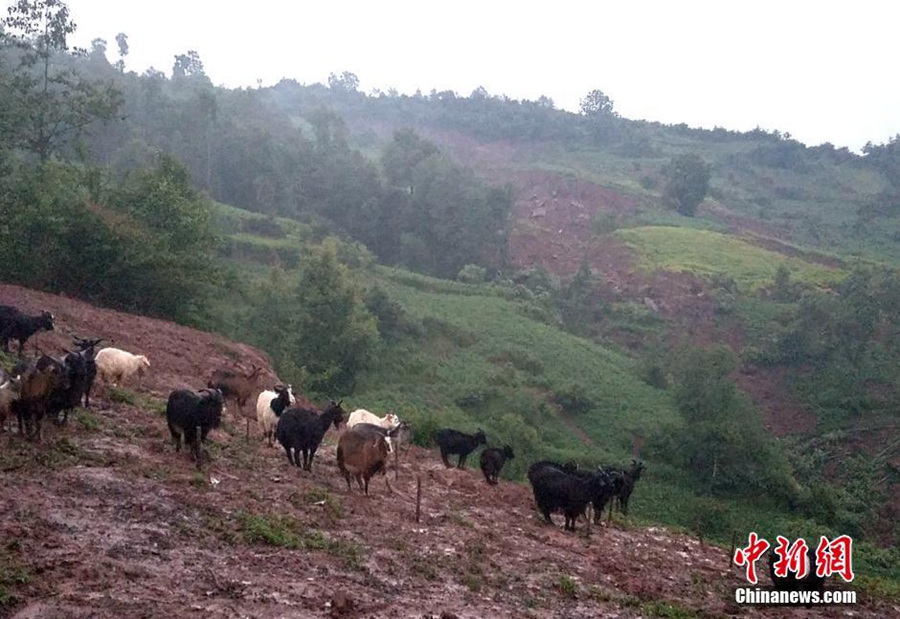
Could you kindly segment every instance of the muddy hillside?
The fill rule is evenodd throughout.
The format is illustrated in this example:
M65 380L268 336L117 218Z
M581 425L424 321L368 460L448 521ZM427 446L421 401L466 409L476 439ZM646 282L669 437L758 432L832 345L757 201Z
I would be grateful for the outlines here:
M537 517L529 485L504 482L488 486L471 456L467 470L445 469L436 451L407 446L389 475L392 493L381 476L372 481L369 498L348 489L335 464L336 430L330 429L309 473L289 465L282 449L267 446L253 423L249 440L233 409L225 427L210 434L210 463L199 473L185 453L174 453L164 419L164 399L173 388L201 388L214 368L224 367L247 372L262 365L261 388L277 380L261 350L172 324L101 309L75 300L0 285L0 302L35 312L45 309L55 313L57 329L29 339L28 350L56 354L71 345L71 335L106 338L109 344L148 356L152 367L142 382L115 389L99 386L91 410L77 410L66 427L46 424L43 443L32 444L9 432L0 434L0 617L32 618L217 617L498 617L836 617L881 618L900 614L883 602L863 599L860 605L817 610L737 607L732 592L744 579L729 563L728 551L658 527L643 527L621 517L589 531L581 519L576 533L564 532L560 514L551 527Z

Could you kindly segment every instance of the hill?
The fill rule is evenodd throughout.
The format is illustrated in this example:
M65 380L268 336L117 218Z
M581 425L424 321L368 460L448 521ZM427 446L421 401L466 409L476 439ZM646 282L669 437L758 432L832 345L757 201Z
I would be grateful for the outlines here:
M265 356L251 347L169 323L97 308L83 302L11 286L0 286L0 302L51 310L57 317L58 331L36 335L30 345L51 353L68 342L67 332L105 336L117 345L147 353L153 365L143 390L99 390L92 410L78 410L67 428L50 425L43 444L33 445L7 433L0 449L0 615L20 618L153 616L424 617L801 617L806 610L739 608L733 604L733 588L742 583L723 549L660 527L637 527L619 519L589 535L573 534L543 524L536 518L528 486L504 481L490 488L477 470L444 469L435 451L411 446L392 475L393 495L376 479L369 499L347 490L335 467L332 434L318 455L311 474L289 467L280 449L270 449L256 436L247 443L239 426L213 432L209 448L213 461L201 474L168 443L161 400L171 387L202 385L208 372L219 365L267 364ZM868 618L896 616L897 609L884 599L864 597L853 616ZM416 522L416 480L422 480L421 518ZM819 612L822 617L844 617L845 607Z

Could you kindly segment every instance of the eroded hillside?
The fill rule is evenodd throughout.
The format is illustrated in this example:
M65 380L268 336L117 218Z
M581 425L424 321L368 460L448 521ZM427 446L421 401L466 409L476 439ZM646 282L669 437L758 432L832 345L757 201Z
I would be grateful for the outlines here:
M398 471L391 471L392 495L380 479L374 481L370 498L348 491L335 466L333 429L309 474L290 467L280 449L267 447L255 430L249 443L234 420L211 435L212 464L199 474L184 454L176 454L168 440L161 404L166 392L179 386L201 387L209 371L220 364L243 367L266 362L258 350L168 323L95 308L82 302L0 285L0 304L13 303L30 310L49 309L57 316L57 332L39 334L28 345L53 354L69 343L66 332L107 337L113 344L148 354L153 365L144 388L113 393L100 389L93 410L77 412L67 428L50 424L43 443L35 446L7 433L0 440L0 616L25 617L433 617L725 617L802 617L810 613L801 609L750 609L734 606L731 594L742 578L729 564L727 551L682 534L617 521L585 535L582 521L578 535L545 525L536 516L528 486L506 482L490 488L477 470L446 470L435 452L413 446L403 455ZM865 600L861 606L823 610L817 617L885 617L898 612L884 602ZM417 483L422 491L420 519L416 521Z

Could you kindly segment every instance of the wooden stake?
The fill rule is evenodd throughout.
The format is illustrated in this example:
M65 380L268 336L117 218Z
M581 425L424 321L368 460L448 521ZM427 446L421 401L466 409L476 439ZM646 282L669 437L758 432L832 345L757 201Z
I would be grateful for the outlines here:
M416 522L418 523L420 522L421 504L421 477L417 475L417 482L416 505Z
M728 565L729 571L733 569L732 565L734 558L736 547L736 542L737 530L733 530L732 541L731 546L731 550L730 554L728 558Z

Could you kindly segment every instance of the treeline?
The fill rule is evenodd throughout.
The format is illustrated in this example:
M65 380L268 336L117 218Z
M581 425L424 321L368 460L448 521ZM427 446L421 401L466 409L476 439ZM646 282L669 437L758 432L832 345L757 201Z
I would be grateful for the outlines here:
M106 62L105 45L97 41L86 66L94 78L110 80L122 94L122 118L95 129L87 141L93 160L120 174L148 162L158 150L172 154L186 165L196 186L217 200L256 212L325 223L339 233L366 244L382 262L400 265L432 275L453 277L467 263L501 267L513 194L508 187L492 187L479 180L472 171L449 159L439 148L408 129L400 130L382 149L366 155L353 147L345 120L325 105L296 105L289 113L274 105L269 90L227 90L213 87L197 54L177 56L172 79L152 69L141 75L125 73Z
M391 304L372 300L344 262L367 252L353 243L362 241L382 261L445 277L455 277L464 267L484 269L503 265L511 195L509 188L488 186L411 130L400 130L381 152L370 158L351 147L345 121L324 107L302 109L295 118L274 109L258 91L228 91L212 87L196 52L177 56L171 79L152 69L142 76L124 72L128 37L117 36L120 60L110 65L106 41L95 40L90 50L70 50L66 39L75 29L65 4L56 0L17 3L0 27L0 255L5 281L72 295L112 308L170 319L208 329L222 329L221 307L227 295L241 295L245 310L226 326L269 351L281 372L312 393L349 393L381 341L376 316ZM311 223L318 232L300 261L261 284L243 281L220 255L225 251L216 229L210 196L268 215L276 214ZM320 242L331 234L344 237Z

